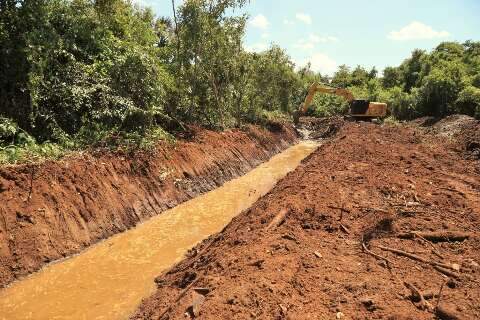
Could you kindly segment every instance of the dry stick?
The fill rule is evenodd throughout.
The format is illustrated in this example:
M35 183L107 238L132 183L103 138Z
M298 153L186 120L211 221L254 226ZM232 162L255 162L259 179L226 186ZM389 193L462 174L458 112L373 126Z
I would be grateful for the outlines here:
M400 238L407 239L412 239L416 237L421 237L427 240L434 242L444 242L459 241L463 241L472 237L472 234L470 233L455 231L451 231L429 232L419 232L411 231L413 232L401 233L397 236Z
M415 234L415 238L416 237L422 240L426 243L431 246L432 250L433 253L439 257L439 258L444 259L444 257L438 252L433 244L422 236L423 235L417 234Z
M282 224L284 222L289 211L288 209L282 209L272 220L268 226L266 227L266 231L268 231L273 228L275 228Z
M369 250L366 246L364 242L362 240L362 247L365 252L369 254L378 259L383 260L387 262L387 267L390 268L392 264L390 260Z
M342 224L340 224L340 227L342 230L343 231L347 234L351 234L350 233L349 229Z
M457 279L457 280L460 279L460 276L454 272L453 272L449 270L436 265L432 266L438 271L441 273L442 273L447 276Z
M442 296L442 292L445 284L448 278L445 277L445 278L441 285L438 296L436 303L435 310L437 310L439 306L440 301Z
M389 251L397 254L403 256L407 257L411 259L419 261L433 266L437 266L448 269L454 270L456 270L452 268L452 266L446 264L440 263L433 261L431 261L422 257L400 250L382 246L379 245L375 246L385 251Z
M430 304L424 299L423 295L420 291L419 289L418 289L413 285L405 281L404 280L404 285L411 291L412 295L413 296L417 296L420 300L419 305L422 310L431 310L432 308Z

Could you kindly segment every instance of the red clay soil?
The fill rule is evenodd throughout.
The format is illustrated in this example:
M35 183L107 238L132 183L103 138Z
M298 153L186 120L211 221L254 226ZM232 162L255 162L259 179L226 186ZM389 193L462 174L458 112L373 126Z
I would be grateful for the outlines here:
M21 277L37 270L47 263L71 255L100 240L133 227L140 222L199 194L215 188L235 177L240 176L289 146L298 139L292 126L276 125L271 131L251 126L243 130L234 130L221 133L192 128L194 135L189 141L178 141L175 145L167 144L160 145L155 151L127 156L110 153L99 155L86 154L56 162L0 168L0 288Z
M480 319L480 162L466 159L464 155L453 150L451 144L418 128L403 126L380 126L368 123L347 123L334 138L323 145L251 208L238 216L220 233L199 244L182 262L156 279L158 291L143 302L131 319L183 319L188 316L203 319L392 319Z

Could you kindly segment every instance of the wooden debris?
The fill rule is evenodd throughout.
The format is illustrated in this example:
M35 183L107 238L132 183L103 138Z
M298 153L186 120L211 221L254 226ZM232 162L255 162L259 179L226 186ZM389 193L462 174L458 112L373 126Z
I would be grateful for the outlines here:
M371 251L367 248L364 242L362 242L362 247L364 251L365 252L369 254L378 259L385 261L387 263L387 267L389 267L390 268L392 264L390 260Z
M289 211L288 209L282 209L272 220L266 229L268 231L273 228L273 229L279 226L284 222Z
M345 232L346 234L350 234L350 233L349 229L342 224L340 224L340 226L341 230Z
M417 301L418 301L418 303L417 307L422 310L432 310L432 307L429 302L426 301L423 295L418 288L417 289L414 285L404 281L404 284L411 292L412 297Z
M435 266L442 267L440 268L450 269L454 270L452 266L447 264L437 262L421 257L417 255L400 250L379 245L375 247L377 247L385 251L387 251L395 253L401 256L407 257L411 259Z
M420 237L433 242L450 242L463 241L468 239L473 236L471 233L452 231L427 232L421 232L411 231L413 232L401 233L397 237L404 239L412 239L416 237Z
M432 266L438 271L443 274L449 277L450 277L454 278L458 280L462 277L456 273L445 268L436 265Z

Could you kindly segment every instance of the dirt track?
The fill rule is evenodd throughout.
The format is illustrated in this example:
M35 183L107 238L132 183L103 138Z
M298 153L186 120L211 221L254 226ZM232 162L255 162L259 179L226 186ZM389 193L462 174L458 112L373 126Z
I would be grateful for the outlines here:
M151 152L128 154L116 154L111 152L83 153L70 158L33 165L25 165L0 168L0 288L19 278L37 270L49 262L77 253L95 242L133 227L140 222L199 194L214 189L230 179L240 176L297 141L297 137L292 126L275 125L269 130L249 126L242 130L233 130L219 133L192 127L190 140L180 140L174 145L163 143Z
M445 139L414 126L402 127L349 123L342 128L335 138L321 147L250 209L236 218L219 234L211 237L191 251L191 255L168 272L157 278L158 292L139 307L134 319L157 319L162 315L168 315L170 319L184 319L186 311L202 319L434 319L431 308L435 307L440 288L445 281L440 300L440 306L459 316L445 319L480 319L480 162L465 158L460 147L451 144ZM467 232L468 239L458 241L445 239L429 240L432 232ZM428 298L427 310L423 310L412 291L413 286ZM417 255L424 261L419 261L379 248L379 245ZM426 232L422 237L411 237L413 231ZM447 281L441 272L451 274ZM286 213L284 222L281 213Z

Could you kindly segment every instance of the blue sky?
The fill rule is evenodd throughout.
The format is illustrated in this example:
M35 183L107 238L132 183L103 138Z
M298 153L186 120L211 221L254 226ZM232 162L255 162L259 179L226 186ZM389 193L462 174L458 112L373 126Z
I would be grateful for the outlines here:
M338 65L345 64L353 67L360 65L369 68L376 66L380 71L386 66L396 66L409 56L413 49L418 48L430 50L443 41L450 40L462 41L469 40L480 40L480 0L345 0L341 1L329 0L253 0L241 11L247 13L250 17L245 37L246 50L259 51L269 47L272 42L284 48L298 66L311 62L314 70L326 74L332 74ZM137 0L144 5L151 6L157 15L172 17L171 0ZM176 0L177 5L183 1Z

